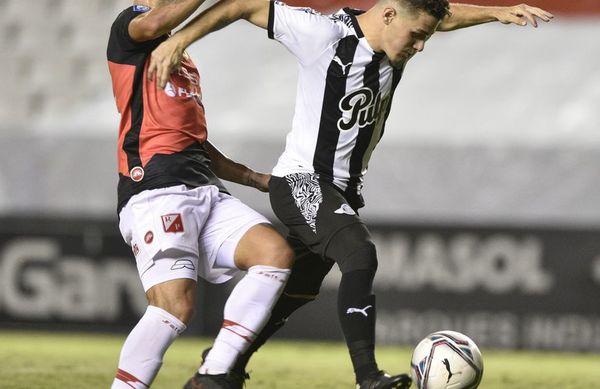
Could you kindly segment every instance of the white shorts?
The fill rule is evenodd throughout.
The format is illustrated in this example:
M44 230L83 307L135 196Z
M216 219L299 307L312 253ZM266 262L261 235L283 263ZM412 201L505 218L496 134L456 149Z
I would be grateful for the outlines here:
M212 283L221 283L230 279L238 270L234 263L234 253L240 239L252 226L269 222L266 218L232 196L220 192L216 186L205 186L191 189L182 185L160 189L147 190L132 197L121 211L119 227L125 242L130 245L135 256L139 274L145 291L158 284L170 280L184 278L196 279L201 277Z

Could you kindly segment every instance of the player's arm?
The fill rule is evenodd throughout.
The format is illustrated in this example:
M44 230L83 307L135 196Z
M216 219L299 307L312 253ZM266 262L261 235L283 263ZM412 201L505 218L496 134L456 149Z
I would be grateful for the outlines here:
M546 22L553 18L552 14L542 9L524 4L506 7L497 7L479 6L467 4L450 3L450 14L442 20L437 29L439 31L449 31L472 26L485 23L498 21L504 24L515 24L524 26L528 23L537 28L537 18Z
M152 80L156 74L158 87L164 88L171 72L179 63L184 51L189 45L210 33L218 30L240 19L245 19L257 26L266 29L268 24L270 2L266 0L222 0L200 14L192 20L183 28L155 49L152 54L147 76Z
M243 185L253 187L261 191L266 192L268 191L268 185L271 175L257 172L250 168L240 163L234 161L225 155L213 145L208 140L205 144L211 160L211 169L219 178Z
M135 41L141 42L155 39L169 32L188 18L205 0L172 0L170 1L164 1L159 5L133 19L128 27L128 31L131 38Z

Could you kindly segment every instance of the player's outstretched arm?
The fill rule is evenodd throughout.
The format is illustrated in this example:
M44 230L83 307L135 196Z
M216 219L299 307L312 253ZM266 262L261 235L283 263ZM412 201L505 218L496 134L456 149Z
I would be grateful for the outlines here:
M170 74L179 64L185 49L192 43L212 32L220 29L239 19L245 19L254 24L265 29L268 27L269 9L269 0L222 0L193 19L183 28L155 49L152 54L147 76L152 80L156 75L158 88L164 88Z
M449 31L472 26L485 23L498 21L504 24L516 24L522 26L529 24L536 28L538 24L537 19L547 22L551 20L554 16L550 13L542 9L524 4L506 7L491 7L466 4L450 3L450 14L442 20L437 29L439 31Z
M134 40L140 42L155 39L169 32L188 18L205 0L173 0L160 3L161 5L156 6L149 11L141 14L130 22L128 29L129 35Z
M250 168L240 163L234 161L225 155L218 149L208 141L205 144L211 159L211 170L221 179L247 186L253 187L264 192L268 192L268 185L271 175L257 172Z

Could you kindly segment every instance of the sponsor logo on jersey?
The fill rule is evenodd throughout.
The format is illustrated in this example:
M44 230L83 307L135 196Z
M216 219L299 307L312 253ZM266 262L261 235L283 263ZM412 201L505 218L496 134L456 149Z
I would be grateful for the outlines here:
M342 69L342 74L346 76L348 75L350 68L353 62L349 62L346 64L344 64L340 58L336 55L333 59L333 61L337 63Z
M144 239L145 243L147 244L151 244L153 241L154 236L152 231L149 231L145 234Z
M182 66L178 69L177 74L182 77L188 80L192 85L199 86L200 84L200 77L198 73L188 71L188 69Z
M337 123L339 131L344 131L352 129L357 125L362 128L379 120L383 120L386 111L390 101L389 97L382 98L380 93L375 94L369 87L364 87L349 93L340 100L339 107L342 112L342 116Z
M132 168L130 172L130 178L135 182L140 182L144 177L144 173L145 175L144 169L141 167L137 166L133 168Z
M177 92L175 88L172 83L168 82L166 83L164 90L166 95L170 97L175 97L177 96Z
M337 214L356 215L355 211L347 204L342 204L339 209L335 210L334 213Z
M173 233L184 232L184 228L182 220L181 214L169 214L161 216L164 230L167 233Z

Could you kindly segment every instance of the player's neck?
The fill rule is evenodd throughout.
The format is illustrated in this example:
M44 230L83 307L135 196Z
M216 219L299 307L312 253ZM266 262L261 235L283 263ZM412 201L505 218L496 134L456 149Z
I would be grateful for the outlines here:
M381 29L378 22L377 17L379 16L376 10L377 6L375 6L362 14L357 16L357 20L362 31L367 41L371 47L376 53L382 51L381 46Z

